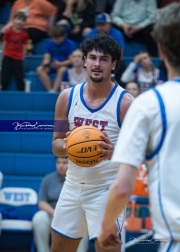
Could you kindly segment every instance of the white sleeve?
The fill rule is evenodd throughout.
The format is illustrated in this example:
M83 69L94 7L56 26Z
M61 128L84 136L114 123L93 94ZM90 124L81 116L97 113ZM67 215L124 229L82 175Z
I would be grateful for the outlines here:
M137 66L136 63L132 62L131 62L123 73L121 77L121 81L126 83L132 81L136 80L135 79L135 75L134 70L135 70Z
M133 102L128 110L128 111L123 122L113 155L112 160L112 162L119 163L123 163L131 165L136 167L139 168L139 167L145 158L146 151L149 138L149 118L145 115L148 113L148 109L146 105L146 101L145 103L146 95L144 99L141 94L139 98L138 96Z

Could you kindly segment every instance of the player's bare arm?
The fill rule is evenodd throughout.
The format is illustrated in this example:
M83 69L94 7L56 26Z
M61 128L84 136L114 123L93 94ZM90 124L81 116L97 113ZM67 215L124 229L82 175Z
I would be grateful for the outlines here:
M121 124L122 124L127 111L132 102L133 102L134 98L131 94L127 92L128 93L125 93L121 103L120 112L120 120Z
M116 180L115 180L110 189L109 195L106 206L104 217L102 224L100 233L98 237L98 243L99 243L101 247L110 248L112 248L118 246L118 242L116 233L114 228L115 226L115 221L118 215L122 212L126 205L129 200L129 198L132 193L134 187L134 183L137 172L137 167L134 167L130 165L125 164L121 164L121 167L118 172Z
M101 160L110 160L112 156L114 150L114 146L109 139L108 134L104 131L101 136L104 141L105 142L99 142L99 146L100 145L104 147L104 149L99 149L99 152L104 154L105 155L101 158L98 159ZM120 117L121 125L123 121L126 113L129 107L134 99L134 98L130 93L126 93L123 98L121 103L120 112Z
M70 89L66 89L61 92L56 103L55 112L55 122L60 126L56 126L61 128L61 130L55 130L53 136L53 140L52 145L53 153L58 157L62 156L66 156L65 142L66 134L69 130L68 123L68 114L67 116L68 110L68 105L70 92L71 88ZM61 122L63 126L62 128L61 126Z

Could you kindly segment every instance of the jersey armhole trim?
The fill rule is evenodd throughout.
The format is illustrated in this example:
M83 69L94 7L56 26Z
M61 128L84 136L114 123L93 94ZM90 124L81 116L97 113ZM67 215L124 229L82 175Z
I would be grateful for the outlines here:
M75 86L71 88L73 89L71 89L68 103L68 110L67 115L68 115L71 107L73 94L74 92L75 87Z
M117 120L119 127L120 128L121 128L120 115L120 107L122 99L124 95L124 94L128 92L127 90L123 90L118 100L116 112L117 116Z
M157 92L157 89L153 88L152 88L152 90L156 95L159 103L161 115L162 125L162 135L159 143L155 150L151 153L147 155L146 154L146 159L149 160L153 158L154 156L158 154L163 144L165 138L167 127L167 123L165 107L163 100L158 90Z

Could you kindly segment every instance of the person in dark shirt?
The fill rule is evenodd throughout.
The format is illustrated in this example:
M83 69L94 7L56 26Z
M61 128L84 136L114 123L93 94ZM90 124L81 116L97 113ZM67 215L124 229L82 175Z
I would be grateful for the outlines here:
M50 250L49 239L50 241L51 223L54 212L54 209L58 200L59 196L65 180L66 172L68 168L68 160L66 157L56 158L56 171L53 172L49 174L44 177L40 186L39 192L38 195L38 204L39 210L34 216L32 221L33 223L33 231L37 252L49 252Z

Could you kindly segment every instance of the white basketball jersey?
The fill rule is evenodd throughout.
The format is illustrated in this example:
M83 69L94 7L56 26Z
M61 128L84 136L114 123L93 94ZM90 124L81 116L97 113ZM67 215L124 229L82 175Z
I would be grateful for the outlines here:
M180 79L166 82L166 83L144 93L135 99L132 105L128 111L124 120L122 130L117 142L116 149L114 152L112 160L114 162L129 164L138 168L144 159L146 153L146 165L148 169L148 182L150 195L151 211L153 223L153 228L155 231L155 237L158 239L164 239L164 241L172 240L176 240L180 241L180 157ZM126 132L128 128L128 136L124 136L124 132Z
M128 92L116 84L107 98L104 102L100 107L95 109L91 109L86 103L83 96L83 90L85 83L76 85L76 86L72 88L69 101L68 112L69 127L72 129L76 126L80 126L89 125L97 127L99 130L106 131L112 143L115 145L120 129L120 104L124 94L124 93ZM70 161L66 179L82 183L91 183L89 184L98 183L111 183L115 178L118 166L111 163L110 160L106 160L92 167L88 168L84 168L77 165Z
M156 232L156 238L163 239L180 240L180 205L179 207L180 199L180 97L180 83L170 81L155 89L159 104L160 111L161 111L159 119L154 118L154 133L152 137L151 143L153 147L153 151L145 157L148 159L147 164L149 168L149 184L151 207L152 211L153 227ZM157 125L161 125L161 127L157 129Z

